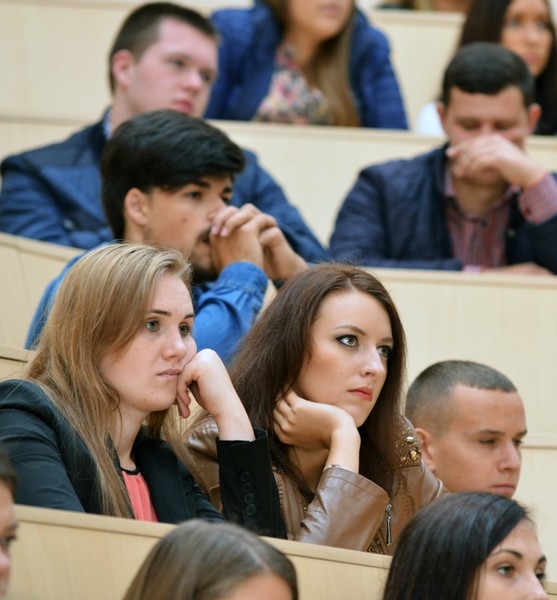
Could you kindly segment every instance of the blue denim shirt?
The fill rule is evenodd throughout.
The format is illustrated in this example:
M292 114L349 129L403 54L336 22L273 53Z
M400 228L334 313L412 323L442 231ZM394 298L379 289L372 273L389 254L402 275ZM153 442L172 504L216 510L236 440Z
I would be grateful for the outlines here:
M214 282L194 287L192 300L196 316L193 334L199 350L206 348L214 349L225 363L229 361L242 337L249 329L261 309L268 282L266 275L258 266L245 262L238 262L225 267ZM40 301L29 330L25 346L30 349L34 346L43 327L58 289L68 271L84 254L74 258L65 266L60 275L49 283Z

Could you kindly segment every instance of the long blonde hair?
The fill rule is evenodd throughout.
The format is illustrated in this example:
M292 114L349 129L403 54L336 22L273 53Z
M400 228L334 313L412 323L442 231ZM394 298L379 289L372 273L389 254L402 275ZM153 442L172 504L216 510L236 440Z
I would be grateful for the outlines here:
M157 283L164 274L177 275L190 290L190 267L179 252L134 244L117 244L100 248L85 255L69 271L59 289L39 341L36 354L26 370L25 377L40 385L90 451L98 470L100 498L103 514L130 517L132 513L126 489L115 467L115 453L109 434L115 413L119 413L119 397L116 391L103 377L100 371L100 360L106 353L123 351L132 340L143 321ZM186 461L185 451L180 441L180 426L176 411L166 410L150 414L146 422L150 437L166 440L181 461Z
M353 2L352 11L346 22L337 35L321 43L315 55L304 70L309 82L319 88L326 98L329 104L333 124L337 126L357 126L361 124L350 85L349 64L355 9L355 2ZM282 28L286 28L289 19L288 10L288 0L262 0L270 8Z

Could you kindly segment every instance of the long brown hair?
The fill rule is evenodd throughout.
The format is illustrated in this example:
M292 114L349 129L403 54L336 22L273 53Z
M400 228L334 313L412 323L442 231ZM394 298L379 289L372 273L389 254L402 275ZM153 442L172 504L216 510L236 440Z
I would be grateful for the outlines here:
M355 12L355 2L353 2L352 11L345 24L335 36L321 43L315 55L304 70L305 75L309 82L319 88L328 101L333 124L339 126L360 126L360 120L356 107L350 84L349 69L349 63ZM272 11L282 29L286 29L289 21L288 6L288 0L262 0Z
M143 321L157 283L164 274L176 275L190 288L190 266L177 251L132 244L118 244L100 248L85 255L69 271L59 289L40 339L35 357L28 366L25 376L40 385L92 454L98 470L100 498L103 514L130 517L132 513L126 489L115 467L115 453L109 434L115 413L119 413L119 395L100 373L100 360L106 353L123 351L136 334ZM146 422L149 435L156 439L165 439L182 462L186 460L185 450L180 441L181 431L176 411L167 410L151 413Z
M297 574L291 561L275 547L244 528L229 523L207 522L194 518L181 525L161 539L151 551L132 582L123 600L216 600L234 591L236 587L255 576L268 573L276 575L284 580L290 590L292 600L298 600Z
M400 413L405 380L406 345L403 327L396 308L388 292L376 277L361 268L337 264L320 264L289 279L244 339L231 368L231 378L254 427L265 429L269 432L271 453L274 463L294 480L304 494L311 496L299 470L291 459L288 446L282 443L273 432L273 411L276 401L293 387L301 372L306 360L311 341L311 328L326 297L334 292L355 290L370 295L382 305L389 317L394 342L393 351L389 359L386 381L371 414L359 429L362 440L360 455L360 473L387 489L391 489L398 456L396 449L401 427Z

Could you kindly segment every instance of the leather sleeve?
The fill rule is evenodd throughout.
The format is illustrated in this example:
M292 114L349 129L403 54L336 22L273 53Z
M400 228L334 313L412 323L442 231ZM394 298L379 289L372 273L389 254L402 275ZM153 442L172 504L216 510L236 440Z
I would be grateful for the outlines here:
M254 441L220 441L215 423L211 421L207 421L190 433L187 442L192 458L191 470L194 477L207 494L214 505L223 512L226 519L246 527L259 534L274 537L286 538L286 531L281 516L277 490L272 470L267 433L259 429L254 430L256 438Z
M298 532L293 536L294 540L337 547L367 551L385 516L385 509L389 503L388 494L381 488L363 476L340 467L330 467L324 470L318 485L314 499L309 505Z

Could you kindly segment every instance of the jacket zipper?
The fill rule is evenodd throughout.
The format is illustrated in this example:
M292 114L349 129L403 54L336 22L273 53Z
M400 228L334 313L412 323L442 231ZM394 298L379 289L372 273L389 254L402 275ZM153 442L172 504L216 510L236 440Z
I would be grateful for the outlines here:
M392 529L391 527L392 523L392 519L391 514L392 504L389 503L385 508L386 516L387 533L386 534L386 545L389 546L392 544Z

